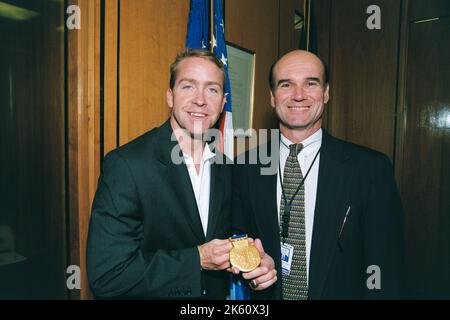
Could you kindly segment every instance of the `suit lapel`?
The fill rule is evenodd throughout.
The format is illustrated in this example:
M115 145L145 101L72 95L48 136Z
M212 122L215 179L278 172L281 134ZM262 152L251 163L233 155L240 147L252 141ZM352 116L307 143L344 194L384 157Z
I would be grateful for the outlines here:
M352 176L351 167L348 160L348 156L341 150L332 137L324 131L321 150L319 172L314 219L309 272L309 297L313 299L319 299L329 272L330 264L336 248L340 228L342 224L348 199Z
M182 206L185 208L185 212L179 214L185 214L187 218L188 223L196 237L203 243L205 239L204 233L196 201L195 196L187 169L185 164L183 163L178 165L173 164L169 172L170 182L173 186L176 191L174 198L181 202Z
M210 195L209 210L208 225L207 232L206 241L209 241L213 239L218 218L219 218L220 206L222 202L224 191L224 171L222 167L217 164L213 164L211 167Z
M182 157L178 142L171 140L172 131L169 120L161 127L160 136L158 140L158 146L159 152L158 157L161 163L165 164L167 171L168 183L174 188L174 194L170 195L170 201L178 201L184 209L184 212L180 212L179 215L185 217L193 233L200 243L205 242L205 237L197 205L195 199L195 195L192 186L187 168L184 162L181 162ZM173 148L178 148L181 158L177 158L178 164L174 163L171 158Z
M271 255L275 263L275 267L278 272L279 279L270 291L274 292L273 299L281 299L281 261L280 238L280 233L278 217L277 200L277 174L267 175L261 175L261 169L265 166L259 165L249 165L248 174L248 181L249 191L252 196L250 197L252 211L259 235L253 235L265 240L263 242L264 250ZM271 158L276 160L275 166L278 167L279 149L273 151L277 154ZM269 142L268 148L272 147Z
M277 203L277 174L265 175L261 174L261 169L266 166L260 165L249 165L248 177L249 181L250 193L255 196L250 197L251 205L253 209L255 217L255 223L261 239L265 239L263 245L266 252L271 252L277 268L280 271L281 258L278 214ZM266 146L268 153L272 155L272 151L276 154L271 157L277 163L270 163L267 165L274 165L278 169L279 149L271 150L272 145L269 141ZM261 152L258 149L258 154Z
M259 171L261 167L252 165L251 170L257 170L258 172L249 173L249 186L255 190L251 193L256 195L256 197L251 197L253 207L255 211L255 215L257 216L256 222L261 237L265 239L274 239L279 233L277 210L277 204L276 197L277 193L276 188L276 181L277 175L262 175Z

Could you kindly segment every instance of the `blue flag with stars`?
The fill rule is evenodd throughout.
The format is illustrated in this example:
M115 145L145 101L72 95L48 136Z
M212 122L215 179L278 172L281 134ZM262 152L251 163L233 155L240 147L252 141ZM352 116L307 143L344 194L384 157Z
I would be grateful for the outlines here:
M199 49L203 49L210 50L210 0L190 0L190 7L188 25L186 39L186 48Z
M224 111L219 121L219 127L221 134L219 144L219 150L225 154L230 159L234 159L234 135L232 117L231 88L228 73L228 63L226 45L224 33L223 8L223 0L213 0L213 32L212 39L210 39L210 0L191 0L186 40L186 48L212 50L223 63L225 68L226 76L226 80L224 88L224 93L226 97L226 103L224 107Z
M228 71L228 64L227 51L225 39L225 29L223 17L223 0L213 0L213 28L212 50L221 61L224 64L226 76L224 91L226 98L226 102L224 107L224 111L220 120L220 128L222 135L221 143L222 151L228 158L233 159L234 157L234 136L232 116L232 108L231 89Z
M223 17L223 0L213 0L213 29L212 50L223 63L225 68L226 78L224 91L226 96L226 101L220 124L220 128L223 138L223 153L233 160L234 154L234 138L232 118L231 89L228 72L228 59L225 38L225 29ZM249 292L237 276L231 275L230 278L230 300L249 300Z
M222 0L213 0L214 6L214 30L213 34L212 45L213 51L219 59L224 64L226 73L225 93L227 96L227 102L225 105L225 111L231 112L231 98L229 99L230 94L231 90L230 87L230 83L228 75L228 64L227 51L224 33L223 9L222 4Z
M225 29L223 17L223 0L213 0L213 36L210 40L210 0L191 0L186 41L186 48L212 50L224 65L226 76L224 91L226 98L226 102L223 113L220 120L220 128L222 135L220 143L221 151L231 159L234 159L234 136L232 118L231 89L228 73L228 64L227 51L225 39ZM229 300L248 300L250 296L248 289L244 286L240 279L232 274L230 274L230 289Z

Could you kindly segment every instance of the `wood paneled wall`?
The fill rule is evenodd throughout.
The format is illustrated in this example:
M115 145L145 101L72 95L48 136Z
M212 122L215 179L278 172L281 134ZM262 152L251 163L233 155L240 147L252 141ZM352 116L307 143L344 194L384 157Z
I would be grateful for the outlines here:
M279 1L279 16L284 18L279 18L279 33L277 37L279 44L278 56L281 56L294 49L298 49L300 46L301 35L300 30L296 30L294 26L294 17L295 13L302 14L306 17L307 16L305 4L306 0L290 0L286 1ZM307 24L307 21L304 21L304 28Z
M62 2L39 1L19 1L15 4L35 13L33 18L21 21L15 21L4 17L0 17L0 227L0 252L3 259L10 250L26 258L24 261L0 259L0 299L63 299L66 295L65 285L66 255L65 161L64 58L64 32L61 32L64 18ZM10 234L14 238L12 243L9 239ZM5 231L7 226L11 233ZM13 247L6 246L9 242Z
M284 0L280 1L266 0L249 0L245 1L233 0L225 0L225 17L226 39L231 42L240 46L256 52L255 89L254 109L253 114L253 129L264 129L277 128L278 125L275 113L270 105L270 98L268 80L268 73L273 62L280 56L287 52L299 48L300 40L295 33L294 26L294 11L303 12L304 0Z
M393 160L396 111L396 94L399 28L400 20L400 0L385 0L376 2L381 11L381 29L369 30L366 26L366 21L369 16L365 10L374 2L367 0L345 0L331 2L329 58L330 74L330 102L328 106L328 130L337 137L370 147L385 153Z
M254 92L253 119L253 129L259 129L276 128L277 126L275 115L270 105L270 101L268 81L268 73L271 65L278 56L279 14L279 5L278 1L266 0L251 0L247 1L233 0L227 0L225 3L225 35L227 40L241 47L254 51L256 62ZM246 150L244 149L235 150L238 154ZM260 143L260 141L253 141L253 143Z
M394 168L404 207L404 217L406 256L404 275L406 297L414 298L441 298L450 296L450 280L448 271L450 267L450 201L448 195L450 188L450 172L448 122L449 105L448 86L449 64L448 53L450 2L443 0L422 1L418 0L373 1L353 0L336 1L316 0L315 17L319 31L318 52L328 62L330 69L330 98L324 126L334 135L386 153L394 163ZM381 30L367 30L366 25L366 8L373 3L381 8Z
M118 63L119 59L118 55L119 37L119 0L111 0L105 1L104 18L104 77L103 117L103 155L114 149L118 146L118 98Z
M189 0L148 1L134 0L121 1L113 0L106 3L105 22L105 153L127 142L149 130L162 124L169 117L169 109L166 104L165 95L169 81L169 66L175 56L184 46L189 6Z
M86 274L86 258L85 254L90 212L100 170L100 83L100 44L101 0L73 0L68 4L74 4L79 6L82 13L81 29L67 31L67 88L68 158L68 188L69 196L68 203L69 213L70 247L69 260L70 264L80 266L81 274L81 290L70 290L71 299L87 299L91 297Z

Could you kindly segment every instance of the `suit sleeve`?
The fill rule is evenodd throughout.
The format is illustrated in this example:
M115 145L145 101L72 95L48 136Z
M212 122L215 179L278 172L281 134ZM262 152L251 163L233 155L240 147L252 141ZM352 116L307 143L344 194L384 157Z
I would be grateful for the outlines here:
M201 271L199 254L197 247L174 251L160 250L149 253L141 251L141 243L143 235L143 218L141 214L139 197L132 174L125 160L116 152L112 152L105 159L92 209L87 248L87 270L89 283L94 294L98 297L196 297L201 296Z
M403 258L403 217L400 196L395 181L391 164L388 158L384 155L379 157L377 161L373 163L370 174L370 180L365 218L364 217L365 239L364 245L365 247L365 265L371 269L366 270L367 285L372 286L380 285L380 289L376 287L372 290L366 289L366 298L396 299L401 297L401 282ZM379 266L379 278L377 278L378 268Z

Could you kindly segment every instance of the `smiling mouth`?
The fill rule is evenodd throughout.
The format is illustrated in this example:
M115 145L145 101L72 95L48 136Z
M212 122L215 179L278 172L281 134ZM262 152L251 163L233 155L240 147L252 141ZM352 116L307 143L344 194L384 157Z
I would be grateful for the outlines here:
M288 109L293 110L301 110L299 111L306 110L307 110L311 107L309 106L288 106Z
M190 113L188 113L192 118L197 119L202 119L206 118L207 115L203 113L188 112Z

